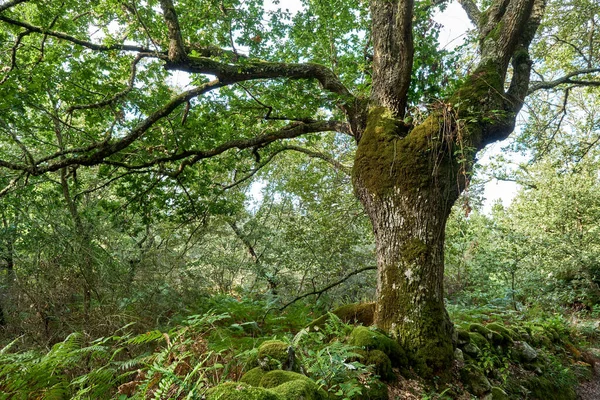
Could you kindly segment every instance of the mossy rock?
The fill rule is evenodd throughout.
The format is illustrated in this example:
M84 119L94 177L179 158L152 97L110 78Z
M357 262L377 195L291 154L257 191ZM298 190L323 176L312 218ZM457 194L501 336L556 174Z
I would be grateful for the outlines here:
M492 387L490 393L483 399L486 400L510 400L510 398L507 394L502 388L498 387Z
M471 339L468 331L461 329L456 329L457 337L457 342L458 346L463 346L469 343Z
M360 303L344 305L332 311L331 313L337 316L342 322L350 324L360 324L366 326L370 326L374 323L375 303L371 302L372 303ZM326 324L329 319L329 312L311 322L308 326L311 330L317 328L321 328Z
M575 400L577 397L574 387L571 385L561 385L558 381L541 376L535 376L524 382L524 386L530 391L528 398L542 400Z
M393 373L391 360L383 351L379 350L372 350L367 353L367 356L364 362L365 365L374 365L374 371L376 375L380 376L381 380L385 381L389 381L395 379L395 374Z
M361 389L361 394L359 398L365 400L389 400L388 390L388 386L380 381L373 381L367 385L363 385Z
M256 367L248 371L240 378L240 382L242 382L255 387L259 387L260 386L260 382L262 378L266 373L267 372L260 367Z
M289 394L290 396L284 398L289 399L301 399L302 397L295 397L290 394L297 393L309 393L311 397L304 397L306 400L313 399L327 399L327 393L322 389L313 381L305 375L289 371L275 370L267 373L263 376L260 382L260 387L271 389L275 392L281 395Z
M490 344L486 338L484 336L477 332L470 332L469 335L471 344L475 344L480 350L491 345Z
M392 366L396 367L405 366L408 362L406 354L400 345L394 340L381 333L363 326L357 326L352 332L348 341L349 344L356 346L368 351L379 350L386 354L391 359Z
M514 340L514 336L513 338L514 333L504 326L498 323L491 323L487 325L486 324L486 328L492 331L496 332L500 334L508 341L510 340L510 341Z
M206 392L206 400L291 400L269 390L262 388L254 387L244 383L238 382L227 382L210 389Z
M302 380L295 380L287 382L269 390L287 400L328 400L328 396L326 392L318 387L315 382Z
M297 368L297 364L295 361L295 357L290 345L284 342L276 340L270 340L261 344L258 349L258 362L261 367L266 370L283 369L288 370Z
M464 368L460 370L460 376L462 381L466 386L468 388L469 392L477 396L482 396L490 391L492 387L489 381L482 371L477 367L473 365L469 365Z
M480 334L485 338L489 340L492 339L492 331L481 324L477 323L471 323L469 327L469 331L474 332L476 332Z

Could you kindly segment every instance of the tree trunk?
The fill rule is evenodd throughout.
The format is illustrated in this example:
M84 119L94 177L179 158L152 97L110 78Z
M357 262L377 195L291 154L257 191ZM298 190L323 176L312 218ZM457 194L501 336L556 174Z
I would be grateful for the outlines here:
M444 307L443 288L444 258L443 253L445 224L453 205L466 181L460 165L452 156L452 143L443 136L448 127L443 120L433 116L405 137L399 136L403 128L398 128L391 113L382 108L371 109L367 126L358 145L353 174L355 190L371 220L376 241L378 269L376 325L398 339L408 353L417 369L426 374L443 370L452 362L454 350L453 326Z

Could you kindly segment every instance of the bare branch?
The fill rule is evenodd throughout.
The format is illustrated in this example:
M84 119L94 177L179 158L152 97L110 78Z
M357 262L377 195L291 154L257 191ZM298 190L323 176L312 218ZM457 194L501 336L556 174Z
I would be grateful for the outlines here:
M65 112L70 113L75 110L92 109L102 108L102 107L113 104L118 100L126 95L133 89L135 81L137 70L137 65L142 58L152 56L146 53L139 53L132 62L131 67L131 73L126 88L120 92L117 93L111 97L102 101L94 103L81 105L76 105L69 107Z
M593 68L589 69L584 69L571 72L564 76L557 79L551 81L541 82L532 83L527 94L531 94L536 91L546 89L552 89L558 86L565 84L571 84L579 86L600 86L600 76L597 80L591 79L587 80L577 79L572 79L578 76L584 75L588 75L600 73L600 68Z
M13 0L0 5L0 13L16 5L29 1L30 0Z
M143 52L148 53L152 52L151 50L141 46L120 44L106 45L101 45L86 41L64 33L37 26L1 15L0 16L0 21L2 21L12 25L21 27L33 32L48 35L63 40L97 51L116 51L114 50L128 51Z
M302 153L307 155L313 158L319 159L328 163L338 170L349 176L351 175L351 167L343 164L332 157L326 154L316 151L308 149L303 147L292 145L287 145L282 148L282 150L290 150Z
M378 268L375 266L368 266L370 267L365 267L351 272L345 276L341 279L321 289L310 292L297 297L283 306L279 308L279 311L282 311L291 305L300 300L309 296L314 295L320 295L328 290L332 289L334 287L339 285L347 280L353 276L369 270L375 270Z

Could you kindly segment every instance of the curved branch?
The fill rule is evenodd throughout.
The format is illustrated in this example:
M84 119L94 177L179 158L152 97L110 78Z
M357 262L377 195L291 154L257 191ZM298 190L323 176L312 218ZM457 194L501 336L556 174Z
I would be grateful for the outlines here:
M16 5L29 1L30 0L13 0L0 5L0 13Z
M600 68L592 68L590 69L585 69L574 71L569 73L564 76L554 80L545 82L536 82L531 85L528 91L528 94L531 94L536 91L541 90L548 89L552 89L558 86L565 84L572 84L578 86L600 86L600 78L597 80L590 80L572 79L578 76L585 75L600 73Z
M326 154L308 149L303 147L292 145L287 145L280 150L290 150L302 153L307 155L313 158L316 158L326 162L333 166L336 169L344 173L349 176L351 175L351 171L352 167L343 164L332 157Z
M378 268L375 266L368 266L370 267L365 267L351 272L341 279L321 289L310 292L297 297L283 306L279 308L279 311L282 311L291 305L300 300L309 296L314 295L319 295L332 288L339 285L347 280L351 277L360 273L370 270L375 270Z
M476 3L472 0L458 0L458 2L462 7L466 13L468 17L475 27L479 27L480 22L481 18L481 12L478 7Z
M352 98L352 95L331 70L319 64L313 63L287 63L247 61L239 64L227 64L205 57L188 57L187 59L177 62L172 62L168 60L165 66L166 70L174 70L192 73L208 74L217 76L220 81L229 84L251 80L280 78L299 79L317 79L323 88L334 93Z
M65 40L78 45L97 51L115 51L115 50L140 52L151 53L150 49L140 46L120 44L104 45L96 44L92 42L80 39L62 32L55 31L20 21L1 15L0 16L0 21L2 21L12 25L21 27L33 32L42 34L54 37L58 39Z
M214 80L203 85L185 92L177 96L161 108L156 111L133 128L129 134L118 140L114 141L106 141L89 146L88 149L92 149L97 150L93 153L79 156L76 154L68 158L62 157L69 152L73 153L73 149L57 152L52 155L36 161L35 165L31 166L0 160L0 166L8 169L27 172L34 176L38 176L48 172L52 172L71 165L81 165L90 166L100 164L108 157L126 148L148 131L156 122L167 116L180 105L198 96L225 85L221 82ZM52 163L51 160L57 160Z
M266 145L279 140L295 138L310 133L337 131L344 128L345 124L335 121L320 121L312 123L299 123L290 125L278 131L262 135L247 139L239 139L229 141L209 150L190 150L155 159L142 164L134 165L130 165L121 162L105 160L104 163L128 169L144 169L156 165L171 162L183 160L177 171L171 175L177 176L188 166L190 166L204 159L215 157L229 150L236 148L240 150Z

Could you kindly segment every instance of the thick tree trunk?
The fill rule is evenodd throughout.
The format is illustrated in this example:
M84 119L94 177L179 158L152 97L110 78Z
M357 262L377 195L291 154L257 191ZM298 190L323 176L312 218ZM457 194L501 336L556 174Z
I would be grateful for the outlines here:
M453 361L453 326L444 307L443 294L444 257L443 253L445 225L452 206L464 184L464 176L459 163L453 160L452 142L443 137L450 122L433 116L405 137L398 135L403 129L398 127L391 113L380 108L371 110L367 127L358 146L353 173L355 189L371 220L376 240L378 269L376 325L396 337L407 351L417 369L426 374L443 370Z

